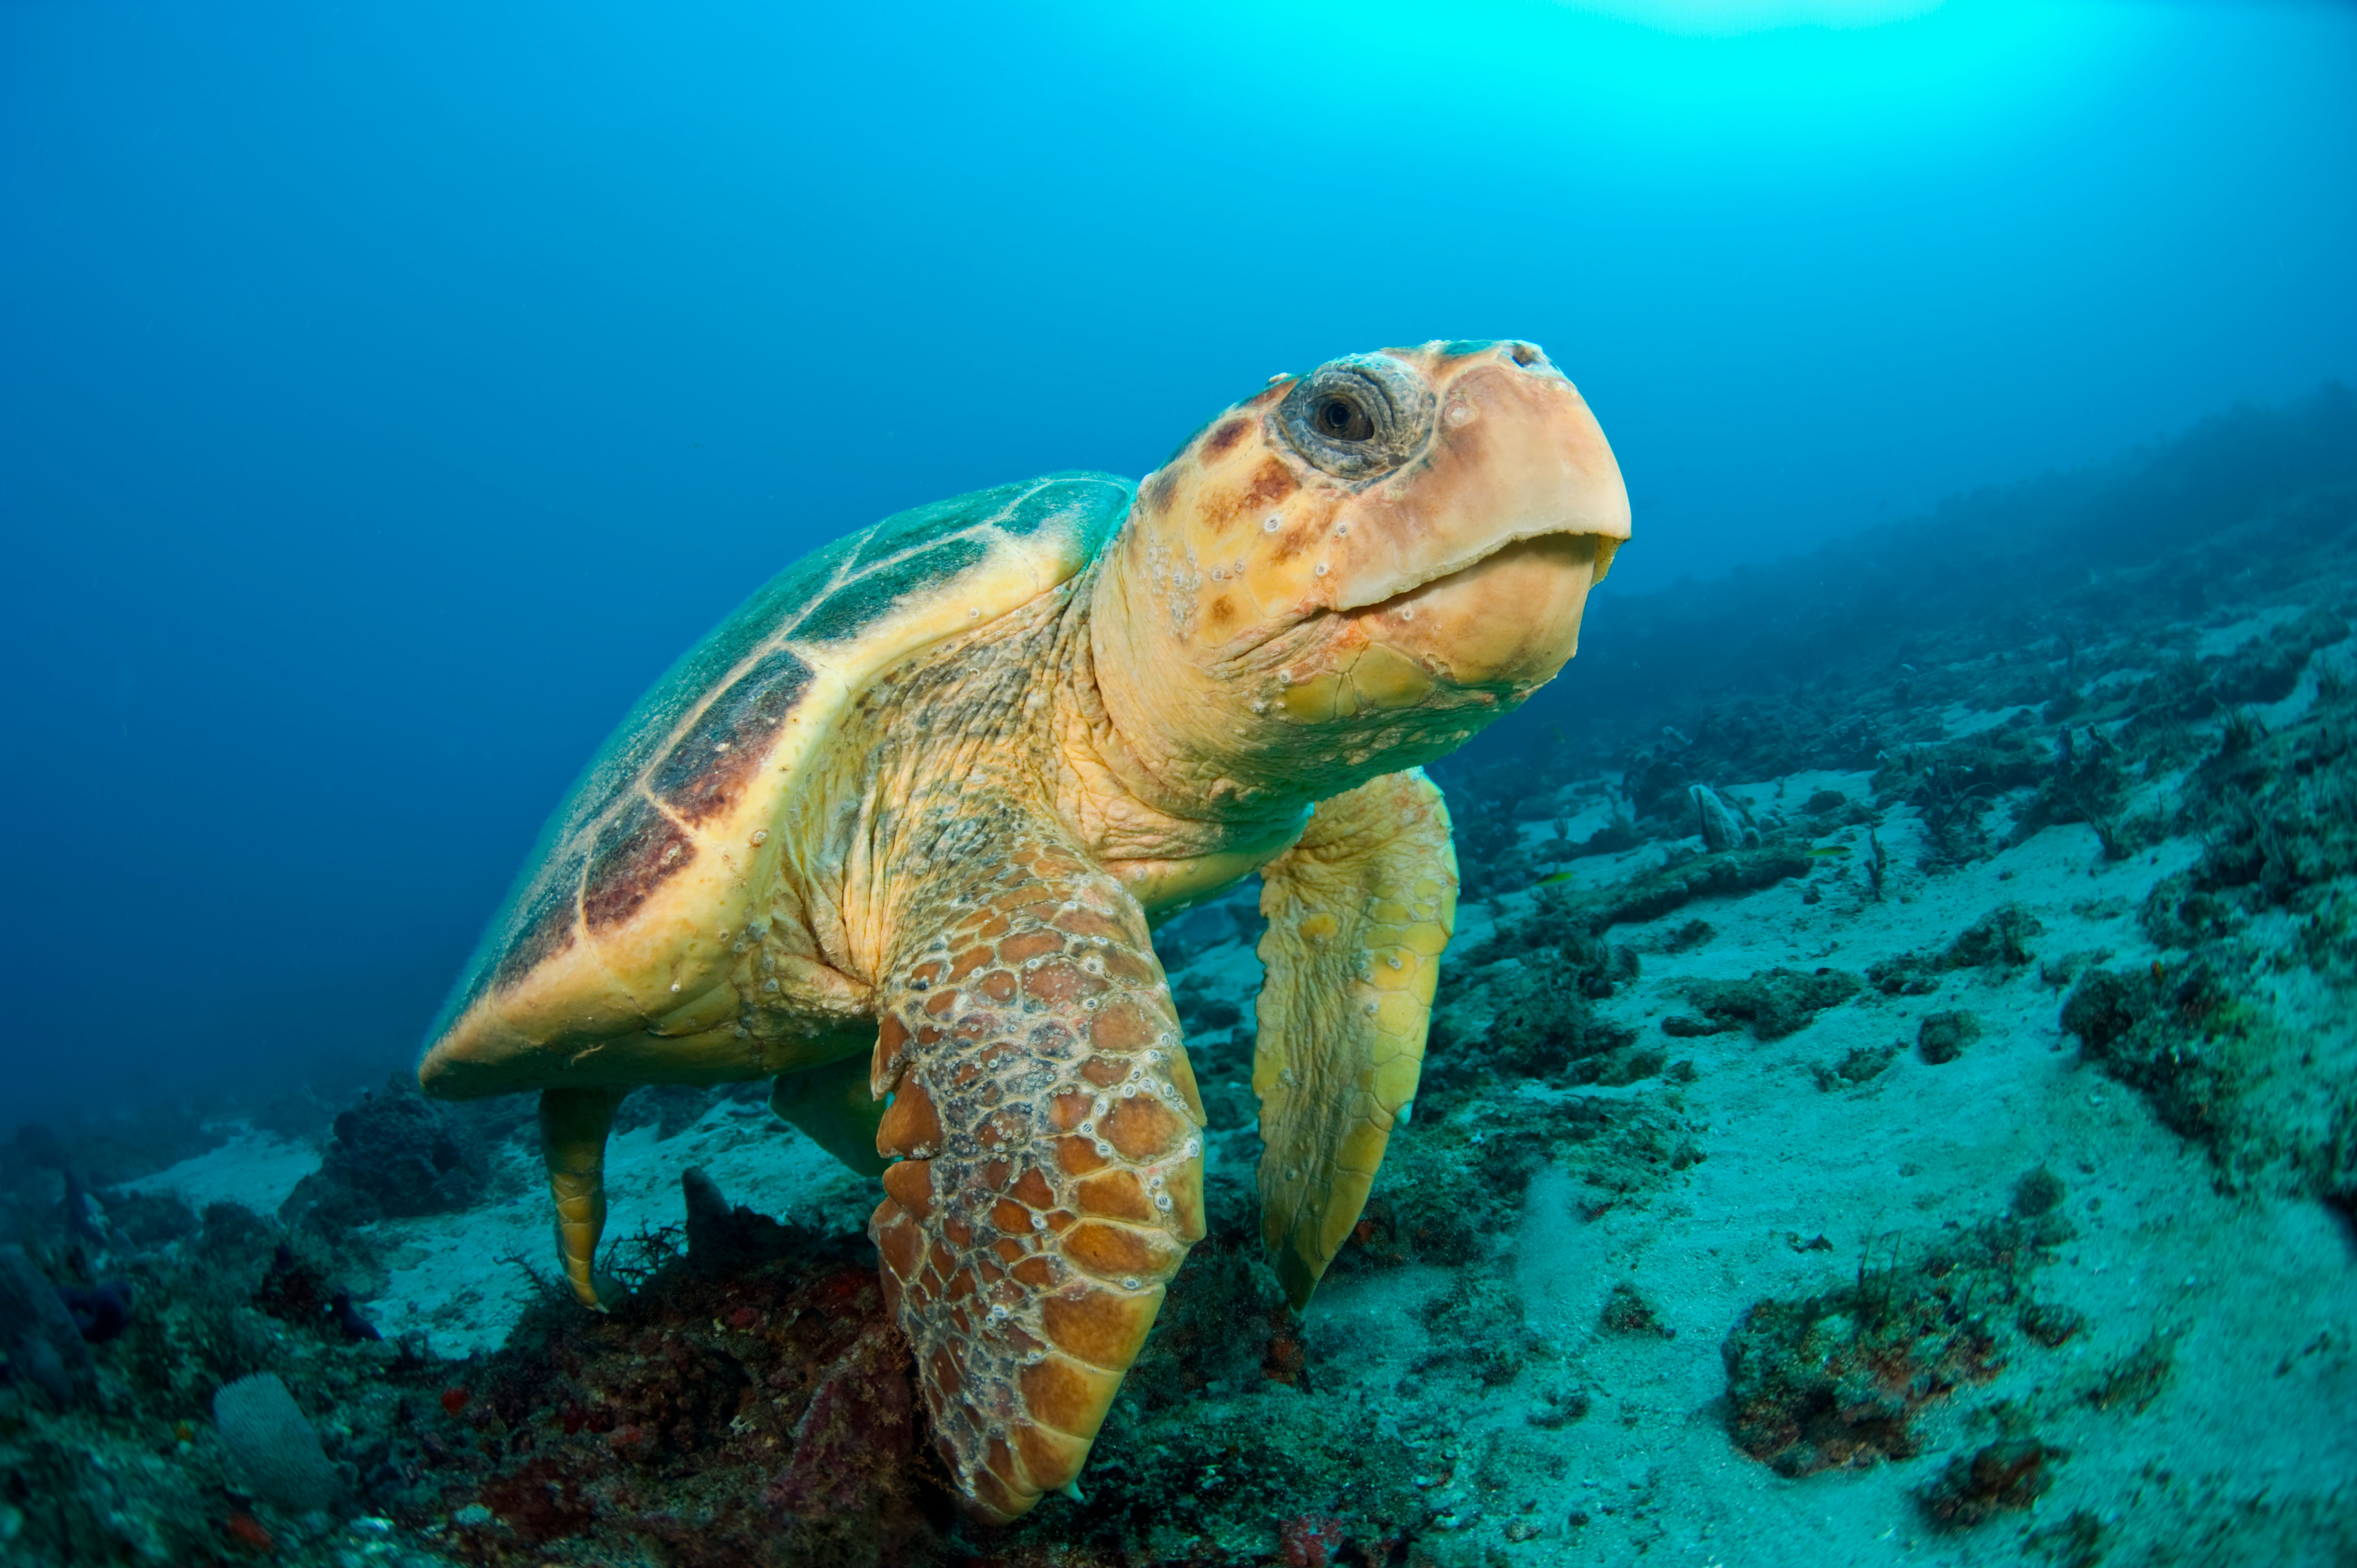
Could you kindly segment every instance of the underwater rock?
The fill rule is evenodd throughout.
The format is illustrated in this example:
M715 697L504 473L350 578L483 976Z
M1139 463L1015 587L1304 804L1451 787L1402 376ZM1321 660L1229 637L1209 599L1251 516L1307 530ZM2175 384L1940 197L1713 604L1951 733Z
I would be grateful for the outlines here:
M406 1218L463 1210L480 1200L489 1184L489 1156L451 1112L423 1099L414 1087L396 1076L383 1090L339 1113L320 1169L305 1177L279 1209L282 1221L335 1231L388 1218Z
M11 1380L35 1387L59 1411L84 1399L95 1391L95 1373L85 1341L60 1294L19 1246L0 1245L0 1348L6 1351Z
M1810 974L1779 966L1757 972L1742 981L1692 980L1680 987L1690 1004L1704 1016L1699 1020L1674 1016L1663 1021L1663 1033L1686 1037L1729 1031L1748 1024L1760 1040L1780 1039L1807 1026L1820 1012L1850 1000L1865 984L1856 973L1822 966Z
M2064 1031L2078 1037L2083 1053L2114 1079L2143 1092L2165 1125L2226 1155L2227 1118L2234 1107L2239 1077L2237 1056L2239 1015L2232 992L2212 963L2197 959L2172 972L2160 963L2127 971L2091 970L2081 977L2064 1004L2061 1021Z
M117 1337L128 1324L131 1308L131 1290L127 1282L116 1279L90 1287L58 1286L56 1292L68 1311L81 1338L87 1343L102 1343Z
M2012 1191L2011 1212L2023 1219L2033 1219L2050 1213L2061 1204L2066 1195L2064 1184L2043 1164L2027 1173L2017 1181Z
M916 1417L907 1343L895 1328L881 1323L872 1326L820 1376L817 1388L793 1433L791 1460L763 1494L772 1509L810 1519L870 1511L898 1490L900 1474L916 1449Z
M62 1169L64 1193L61 1207L61 1218L69 1245L85 1246L94 1251L103 1249L109 1241L102 1222L103 1211L82 1184L72 1166L69 1165Z
M2044 933L2042 922L2019 904L2007 903L1989 911L1936 952L1907 951L1868 965L1867 979L1885 995L1928 995L1937 991L1941 973L1976 967L1995 980L2036 961L2036 954L2028 947L2028 939Z
M1931 1249L1919 1261L1874 1267L1862 1261L1853 1283L1798 1301L1762 1300L1746 1310L1722 1348L1728 1380L1727 1420L1736 1445L1789 1477L1913 1455L1921 1444L1910 1425L1918 1411L1964 1385L1987 1380L2005 1364L2007 1328L1996 1309L2010 1305L2017 1320L2038 1321L2038 1306L2026 1291L2029 1273L2073 1232L2051 1216L2034 1220L1996 1219Z
M690 1265L700 1272L719 1273L748 1268L785 1254L792 1237L788 1226L748 1208L729 1205L716 1185L701 1167L690 1166L683 1172L681 1181L686 1213L685 1230Z
M328 1315L349 1342L381 1341L382 1335L374 1325L358 1310L349 1289L339 1287L333 1294L328 1305Z
M1603 1331L1617 1335L1674 1338L1676 1331L1663 1323L1656 1309L1631 1282L1621 1281L1614 1285L1600 1316L1599 1326Z
M293 1513L326 1509L335 1502L341 1489L339 1477L322 1452L317 1434L278 1375L265 1371L221 1387L211 1402L216 1425L239 1475L257 1496Z
M2048 1464L2061 1455L2033 1438L2019 1437L2000 1440L1952 1461L1943 1476L1918 1492L1919 1505L1936 1527L1946 1530L1978 1526L1999 1512L2027 1509L2051 1483Z
M1699 832L1707 850L1716 853L1728 852L1742 846L1744 840L1742 828L1716 792L1706 786L1697 784L1690 788L1689 794L1695 809Z
M1814 865L1803 850L1777 847L1692 856L1603 888L1573 893L1559 886L1541 887L1524 918L1501 922L1491 937L1467 952L1464 961L1478 966L1540 946L1565 949L1577 941L1596 939L1613 925L1652 921L1701 897L1733 896L1810 874Z
M1830 1091L1841 1086L1856 1086L1870 1080L1882 1073L1897 1052L1898 1047L1879 1047L1859 1046L1851 1047L1838 1062L1818 1065L1812 1069L1814 1082L1821 1090Z
M1921 1059L1928 1065L1943 1065L1957 1058L1965 1047L1977 1039L1981 1032L1980 1021L1972 1013L1961 1010L1943 1010L1928 1015L1919 1025L1918 1051Z

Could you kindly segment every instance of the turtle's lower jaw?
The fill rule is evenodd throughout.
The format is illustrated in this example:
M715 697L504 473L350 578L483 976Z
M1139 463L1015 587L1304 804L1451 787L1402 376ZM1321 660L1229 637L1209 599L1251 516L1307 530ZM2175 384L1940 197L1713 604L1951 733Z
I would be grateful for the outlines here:
M1548 682L1576 652L1586 597L1598 573L1599 539L1591 533L1550 532L1515 541L1468 565L1352 613L1372 643L1390 647L1458 688L1527 688Z

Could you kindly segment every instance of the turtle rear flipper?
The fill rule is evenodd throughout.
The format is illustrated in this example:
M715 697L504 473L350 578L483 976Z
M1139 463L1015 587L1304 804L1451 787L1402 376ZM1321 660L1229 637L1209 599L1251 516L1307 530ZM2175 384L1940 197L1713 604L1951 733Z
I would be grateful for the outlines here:
M603 1178L605 1149L614 1115L628 1089L610 1085L552 1088L541 1093L538 1118L550 1188L555 1209L555 1229L560 1258L569 1287L582 1305L603 1311L592 1271L607 1212Z
M891 1305L911 1345L938 1439L961 1488L981 1516L1001 1523L1024 1512L1045 1492L1070 1486L1189 1244L1201 1238L1201 1112L1175 1012L1140 909L1117 882L1016 804L968 799L912 860L920 869L897 904L898 956L882 985L872 1088L894 1097L877 1134L879 1152L902 1158L883 1175L888 1197L870 1220Z
M1383 777L1318 805L1299 843L1264 867L1262 910L1268 922L1258 951L1267 972L1259 998L1254 1085L1260 1101L1264 1154L1259 1173L1265 1244L1296 1309L1302 1308L1357 1221L1393 1129L1415 1094L1442 951L1453 930L1458 881L1448 817L1440 791L1418 768Z

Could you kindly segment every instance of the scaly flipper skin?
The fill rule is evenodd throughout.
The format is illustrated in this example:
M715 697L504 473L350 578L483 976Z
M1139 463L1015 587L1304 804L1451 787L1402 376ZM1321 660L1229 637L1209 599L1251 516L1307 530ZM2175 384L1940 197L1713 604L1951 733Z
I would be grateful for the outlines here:
M605 1147L616 1110L628 1090L607 1087L570 1087L544 1090L539 1102L539 1123L550 1189L555 1206L558 1245L566 1280L581 1305L602 1310L593 1276L595 1255L606 1217L603 1173Z
M984 1519L1004 1523L1076 1478L1104 1414L1189 1244L1201 1238L1200 1107L1168 991L1135 902L1053 829L1010 801L968 799L910 864L913 886L899 903L897 957L878 991L882 1021L872 1069L875 1092L894 1095L877 1134L878 1152L904 1157L883 1176L888 1197L870 1219L888 1297L911 1346L935 1432L958 1484Z
M1319 805L1299 843L1265 867L1261 908L1268 922L1259 950L1267 973L1259 999L1254 1087L1261 1101L1265 1151L1259 1173L1265 1244L1295 1308L1302 1308L1358 1219L1395 1120L1415 1094L1442 951L1453 930L1458 883L1448 818L1440 791L1418 768L1384 776Z

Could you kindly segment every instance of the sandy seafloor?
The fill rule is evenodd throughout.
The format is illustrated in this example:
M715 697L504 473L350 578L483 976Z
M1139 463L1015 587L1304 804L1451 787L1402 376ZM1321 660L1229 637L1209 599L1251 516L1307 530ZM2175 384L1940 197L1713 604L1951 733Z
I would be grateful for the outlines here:
M1452 1271L1423 1263L1340 1272L1316 1297L1305 1330L1317 1395L1281 1386L1203 1393L1206 1408L1311 1397L1364 1402L1417 1454L1433 1541L1476 1563L1885 1563L2200 1560L2207 1541L2235 1561L2349 1561L2357 1498L2357 1254L2347 1219L2310 1197L2260 1183L2228 1191L2209 1155L2159 1123L2144 1098L2089 1066L2058 1022L2062 990L2031 966L1946 973L1930 996L1862 995L1771 1043L1738 1031L1673 1042L1695 1072L1675 1093L1704 1155L1654 1193L1585 1218L1573 1177L1542 1164L1510 1231L1491 1239L1539 1348L1520 1375L1494 1388L1432 1362L1425 1306L1449 1289ZM2005 1211L2016 1181L2041 1165L2061 1179L2070 1239L2034 1279L2038 1297L2083 1314L2085 1327L2054 1350L2026 1347L1995 1375L1925 1409L1915 1457L1785 1479L1729 1442L1722 1345L1749 1303L1838 1289L1870 1249L1907 1251ZM2154 883L2196 858L2198 843L2176 837L2109 862L2084 823L2052 827L1975 864L1932 875L1917 869L1920 828L1903 806L1881 819L1895 869L1880 900L1835 856L1817 877L1687 907L1611 937L1643 955L1642 977L1598 1005L1598 1015L1648 1031L1679 1007L1681 983L1829 963L1850 969L1947 940L1996 904L2023 905L2042 925L2040 957L2097 954L2115 967L2155 960L2136 914ZM374 1233L386 1277L365 1308L390 1336L417 1330L449 1358L493 1348L515 1322L550 1254L549 1219L532 1150L507 1144L487 1203L463 1214L382 1223ZM680 1219L680 1170L701 1165L733 1201L772 1214L864 1205L863 1186L756 1103L729 1100L668 1140L648 1124L616 1139L608 1159L611 1236ZM2053 1451L2049 1488L2029 1507L1968 1531L1934 1531L1915 1496L1943 1467L2018 1418ZM303 1145L250 1132L138 1185L272 1212L317 1158ZM1248 1003L1259 969L1242 936L1191 953L1171 978ZM2085 1397L2104 1370L2158 1343L2169 1371L2143 1409ZM1911 1048L1924 1015L1960 1006L1980 1015L1986 1033L1956 1059L1933 1067ZM2331 994L2295 969L2261 986L2282 1018L2346 1031ZM1826 788L1867 799L1867 775L1824 773L1730 786L1761 809ZM1599 1323L1609 1293L1626 1281L1654 1306L1670 1336L1610 1334ZM2316 698L2319 675L2352 664L2348 642L2319 653L2289 697L2258 714L2273 728L2292 723ZM1659 865L1668 845L1574 861L1575 886L1595 887ZM1814 1069L1857 1047L1902 1047L1867 1081L1820 1089ZM1211 1139L1213 1180L1248 1176L1259 1144L1250 1127ZM1458 952L1530 901L1525 892L1461 908ZM1528 1081L1514 1093L1658 1097L1660 1082L1563 1090ZM1593 1402L1583 1418L1549 1427L1531 1420L1572 1386ZM1700 914L1713 930L1701 945L1672 952L1671 933ZM2004 721L2007 712L1946 714L1951 735ZM2207 633L2220 651L2266 626L2254 619ZM1260 1538L1216 1543L1243 1554L1275 1549L1268 1520ZM1569 826L1575 839L1603 822L1601 803ZM1819 843L1857 845L1863 830L1845 827Z

